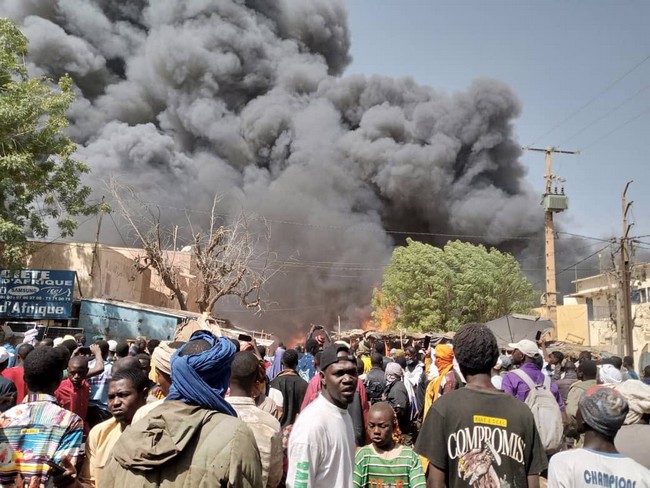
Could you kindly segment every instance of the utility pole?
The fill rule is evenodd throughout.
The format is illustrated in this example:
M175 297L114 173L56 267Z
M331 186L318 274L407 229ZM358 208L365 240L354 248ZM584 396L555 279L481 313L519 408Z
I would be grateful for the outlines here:
M623 334L624 328L622 318L622 293L620 293L622 280L620 279L621 273L618 273L616 277L618 281L618 291L615 296L616 300L616 311L617 353L619 357L624 357L624 347ZM616 265L614 252L613 249L611 253L612 269L616 273ZM608 293L611 288L610 275L608 271L607 275L608 285ZM610 302L608 297L608 306Z
M630 185L634 181L629 181L626 185L622 197L623 235L621 239L621 255L620 278L621 299L623 316L623 336L619 336L619 343L625 338L625 342L627 355L634 356L633 339L633 325L631 307L631 295L630 284L631 278L630 274L629 234L632 224L628 224L627 215L629 210L634 202L627 202L626 194Z
M553 190L552 185L554 180L561 181L557 176L552 173L552 153L576 155L578 151L568 151L560 150L554 147L541 148L527 147L523 147L524 150L543 152L545 153L545 190L543 203L545 212L544 228L545 234L545 272L546 278L545 305L547 318L553 323L554 330L553 334L556 338L557 330L557 297L556 278L555 255L555 235L553 213L564 211L568 208L568 199L564 193L564 189L559 193Z

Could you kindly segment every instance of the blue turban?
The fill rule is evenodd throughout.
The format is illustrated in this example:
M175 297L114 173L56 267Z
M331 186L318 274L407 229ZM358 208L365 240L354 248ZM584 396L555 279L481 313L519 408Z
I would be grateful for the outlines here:
M196 405L230 415L237 416L235 411L225 399L225 394L229 386L231 367L236 351L234 344L226 338L216 338L210 333L202 332L193 334L190 341L177 350L171 358L171 373L172 381L167 400L179 400L185 403ZM211 348L199 354L182 356L178 355L192 342L201 339L207 341Z

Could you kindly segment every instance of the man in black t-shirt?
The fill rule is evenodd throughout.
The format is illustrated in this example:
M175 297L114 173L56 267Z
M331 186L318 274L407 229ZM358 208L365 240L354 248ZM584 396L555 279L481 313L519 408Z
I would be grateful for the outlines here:
M533 415L527 406L513 397L498 390L491 383L490 373L498 358L499 352L496 340L492 332L482 324L466 324L454 337L454 352L462 373L467 382L466 387L443 395L433 403L425 419L414 450L423 457L428 480L428 487L470 488L498 488L504 486L511 488L537 488L539 484L539 475L547 466L547 460L535 426Z
M298 354L296 350L292 349L287 349L282 358L282 363L284 368L271 382L268 396L278 404L278 406L282 406L283 412L279 422L283 428L294 423L296 417L300 411L303 400L307 389L308 383L298 375L296 368L298 364Z

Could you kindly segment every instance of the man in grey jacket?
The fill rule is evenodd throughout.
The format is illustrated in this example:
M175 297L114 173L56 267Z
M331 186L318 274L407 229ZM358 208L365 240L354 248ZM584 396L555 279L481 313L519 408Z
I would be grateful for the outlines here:
M236 348L227 338L218 338L206 331L198 331L172 356L171 371L173 380L167 400L125 431L115 445L99 486L120 488L169 487L205 487L259 488L262 484L262 471L259 452L252 432L243 422L235 417L235 411L225 398Z

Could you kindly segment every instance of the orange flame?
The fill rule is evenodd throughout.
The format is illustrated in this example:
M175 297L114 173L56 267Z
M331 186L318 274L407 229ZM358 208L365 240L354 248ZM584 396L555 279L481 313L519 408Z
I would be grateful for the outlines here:
M290 348L294 348L299 345L304 345L306 340L305 337L305 333L299 330L298 330L291 334L291 335L285 343L286 346Z
M370 321L372 324L372 328L382 331L386 331L393 330L395 322L395 306L389 303L385 302L381 291L376 291L376 301L375 308L372 314L374 318ZM366 328L366 324L364 324L364 329Z

